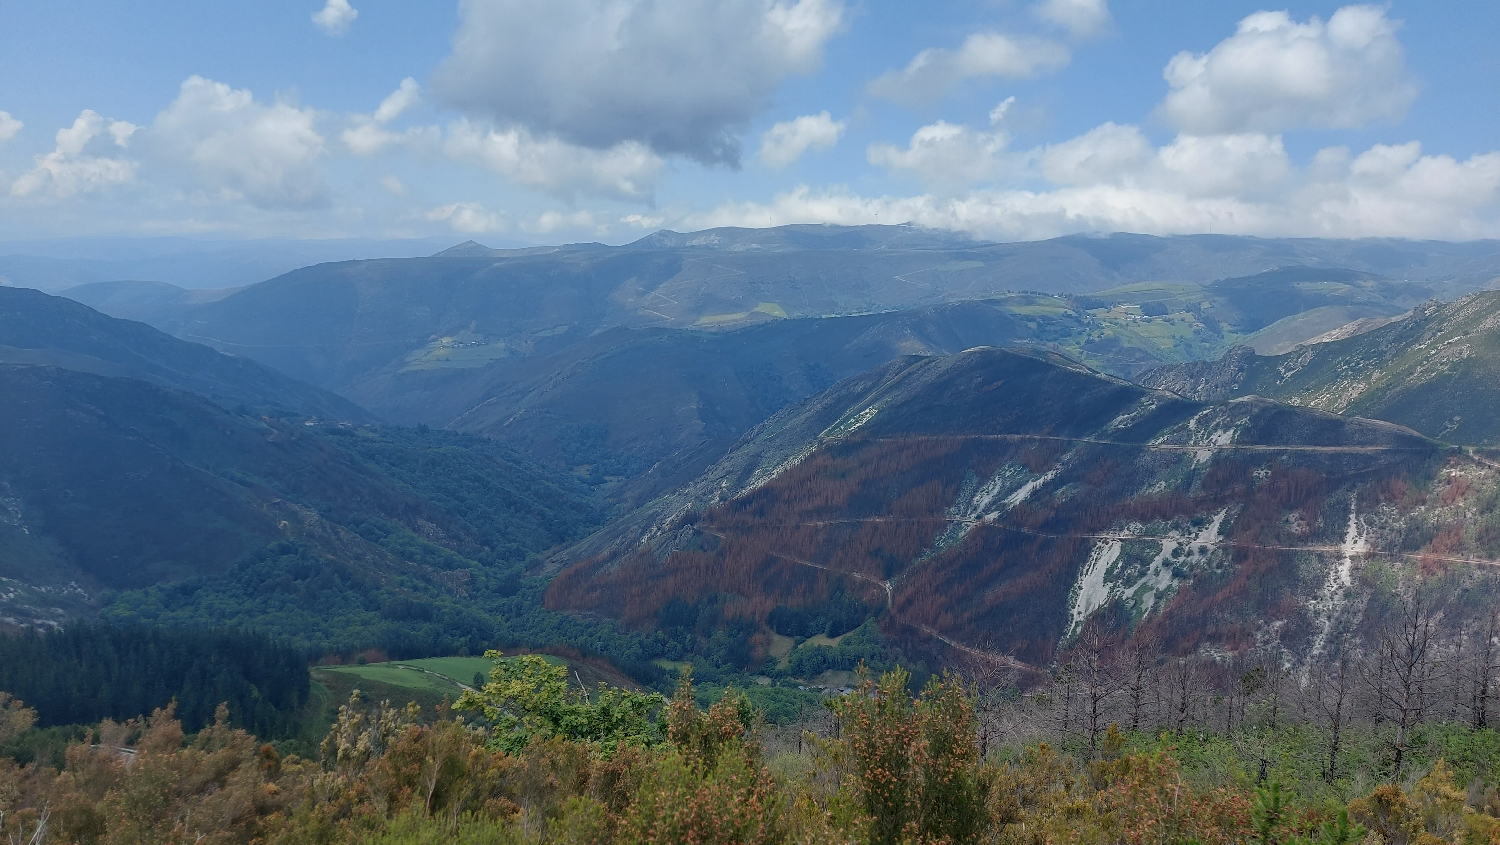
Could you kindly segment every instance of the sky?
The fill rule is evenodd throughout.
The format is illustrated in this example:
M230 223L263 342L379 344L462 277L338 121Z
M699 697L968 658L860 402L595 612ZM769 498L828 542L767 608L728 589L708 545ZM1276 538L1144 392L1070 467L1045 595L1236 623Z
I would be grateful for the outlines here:
M1470 239L1500 236L1500 6L1492 0L1396 1L1381 5L1180 0L688 0L346 0L0 2L0 237L471 238L493 246L583 241L628 242L655 230L810 223L912 223L997 240L1028 240L1081 232Z

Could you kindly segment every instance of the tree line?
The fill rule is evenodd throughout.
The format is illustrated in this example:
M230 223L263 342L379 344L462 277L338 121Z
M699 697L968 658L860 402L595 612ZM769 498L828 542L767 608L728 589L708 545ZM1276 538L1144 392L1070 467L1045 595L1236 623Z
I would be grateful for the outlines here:
M0 636L0 689L36 708L42 727L95 724L106 718L123 721L175 703L175 714L185 730L193 733L212 723L217 709L226 704L233 723L265 737L281 737L294 732L311 689L306 654L281 640L247 631L74 624L58 630L30 631L11 637Z

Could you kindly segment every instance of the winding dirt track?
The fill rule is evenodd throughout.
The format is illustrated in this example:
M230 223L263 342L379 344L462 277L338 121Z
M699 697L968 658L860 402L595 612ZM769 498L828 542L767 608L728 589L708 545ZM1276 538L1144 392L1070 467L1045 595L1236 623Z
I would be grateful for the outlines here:
M1449 448L1440 444L1416 446L1331 446L1240 444L1185 444L1129 442L1090 438L1026 434L955 434L951 435L921 435L867 438L867 442L898 442L944 440L1044 441L1138 448L1151 451L1212 452L1285 452L1371 454L1386 452L1423 452L1440 451Z

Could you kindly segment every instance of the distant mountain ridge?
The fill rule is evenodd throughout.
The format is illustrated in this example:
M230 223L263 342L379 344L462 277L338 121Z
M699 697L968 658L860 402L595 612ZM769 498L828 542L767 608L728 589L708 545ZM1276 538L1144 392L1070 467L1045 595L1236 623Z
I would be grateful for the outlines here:
M242 406L251 410L273 410L305 416L361 422L373 421L373 415L334 393L296 381L254 360L226 355L203 345L183 341L142 323L110 317L67 298L27 289L0 288L0 363L52 366L109 376L135 378L160 386L194 392L229 408Z
M553 354L501 360L479 368L392 367L349 387L349 396L378 405L389 418L407 424L426 423L495 438L539 460L557 464L607 485L615 497L637 503L693 479L749 430L775 412L841 380L904 355L954 353L973 346L1024 342L1033 335L1020 319L989 303L969 302L901 312L837 318L780 320L732 331L693 331L677 329L608 329Z
M550 354L608 327L722 328L788 317L820 317L904 310L982 298L1011 290L1077 295L1137 284L1205 285L1289 266L1381 276L1421 289L1420 297L1452 297L1482 287L1500 276L1500 241L1459 244L1394 241L1266 240L1225 236L1073 236L1032 243L984 243L902 226L840 227L801 226L762 230L724 229L686 235L662 232L622 248L590 244L492 252L467 243L432 258L346 262L306 267L205 304L166 303L133 314L179 336L262 361L295 377L334 391L445 339L463 335L493 356ZM1335 328L1321 323L1305 337Z
M1500 446L1500 290L1473 294L1451 303L1429 302L1402 319L1357 335L1300 347L1279 356L1260 356L1247 349L1236 349L1218 361L1185 363L1151 370L1140 378L1142 384L1206 402L1254 394L1312 408L1391 420L1448 442L1473 445Z

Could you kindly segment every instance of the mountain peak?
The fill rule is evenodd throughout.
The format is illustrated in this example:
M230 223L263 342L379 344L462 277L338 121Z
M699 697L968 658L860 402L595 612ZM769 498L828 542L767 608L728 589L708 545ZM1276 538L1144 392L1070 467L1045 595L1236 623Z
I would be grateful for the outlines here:
M434 254L433 258L446 257L485 257L493 255L496 251L471 239Z

